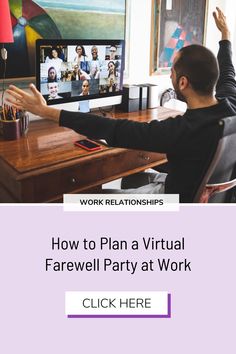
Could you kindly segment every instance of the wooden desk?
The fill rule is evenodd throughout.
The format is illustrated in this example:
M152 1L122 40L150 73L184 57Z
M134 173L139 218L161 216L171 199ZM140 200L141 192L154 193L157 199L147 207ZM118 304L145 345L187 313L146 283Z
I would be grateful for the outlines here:
M43 119L31 122L27 136L15 141L4 141L0 139L0 202L58 202L62 201L63 194L68 193L77 193L94 191L103 184L110 181L160 164L165 161L165 155L157 153L153 153L127 149L102 147L102 150L95 152L89 152L74 146L73 142L81 138L83 138L70 129L59 127L55 122ZM133 119L137 121L149 121L153 119L164 119L169 116L174 116L178 112L161 107L160 108L132 113L113 113L112 117L118 119L126 118Z

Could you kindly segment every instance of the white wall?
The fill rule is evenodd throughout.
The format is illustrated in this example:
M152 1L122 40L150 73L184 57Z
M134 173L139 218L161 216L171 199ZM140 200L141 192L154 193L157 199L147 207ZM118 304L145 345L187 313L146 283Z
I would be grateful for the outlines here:
M159 92L163 92L166 88L171 87L171 81L167 75L150 76L149 72L150 68L150 54L151 32L151 10L152 0L127 0L127 8L126 55L126 65L125 82L131 84L148 82L157 84L160 87ZM218 30L216 30L212 14L216 6L220 7L225 13L231 30L232 42L233 44L236 37L236 0L209 0L207 22L206 45L209 48L216 54L218 49L218 42L220 39L220 34ZM236 44L235 44L234 52L236 53Z
M151 18L151 0L127 0L127 13L126 20L128 29L126 39L126 54L128 57L127 61L128 65L125 65L128 67L127 80L128 83L145 83L149 77L150 44Z

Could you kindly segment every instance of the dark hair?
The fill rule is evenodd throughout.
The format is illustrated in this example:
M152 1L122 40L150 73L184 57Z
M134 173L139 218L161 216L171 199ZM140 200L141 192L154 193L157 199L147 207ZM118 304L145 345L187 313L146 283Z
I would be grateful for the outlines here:
M48 71L48 78L47 82L57 82L57 72L55 68L55 66L54 68L53 66L49 68ZM51 79L49 76L49 74L51 70L54 70L55 72L55 79Z
M84 79L82 82L82 87L83 85L83 84L86 80L88 82L88 86L90 86L90 83L88 79Z
M182 76L186 76L194 91L196 91L200 95L208 95L212 94L217 81L219 76L219 69L217 60L213 53L208 49L201 45L191 45L180 49L179 53L180 55L173 67L176 72L177 83Z
M114 75L117 76L116 65L117 64L113 61L109 61L108 64L108 69L111 62L114 66ZM110 77L110 73L108 73L108 79ZM108 70L109 72L109 69Z
M77 45L75 49L76 53L79 46L80 48L81 46L82 52L82 56L87 56L85 52L84 46L80 45Z
M51 60L53 57L52 52L54 49L57 53L59 58L60 52L60 50L56 47L52 47L50 51L50 55L49 56Z

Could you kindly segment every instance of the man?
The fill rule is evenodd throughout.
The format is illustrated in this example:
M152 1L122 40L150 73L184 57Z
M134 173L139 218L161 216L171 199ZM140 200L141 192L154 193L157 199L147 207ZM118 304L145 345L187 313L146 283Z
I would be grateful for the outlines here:
M114 44L113 46L110 46L109 51L110 56L110 60L115 60L116 58L117 52L117 48Z
M234 78L235 74L231 58L231 44L229 40L230 36L225 17L221 10L217 7L217 12L213 13L216 25L221 33L222 37L218 55L220 74L219 73L217 60L209 50L202 46L195 45L183 48L179 52L174 61L171 76L172 81L179 98L184 99L187 103L188 109L184 115L162 121L153 121L148 124L126 120L118 120L105 118L73 112L61 111L47 106L43 98L33 85L30 86L33 96L11 85L8 93L13 97L8 100L15 108L27 110L35 114L58 121L61 126L65 126L93 138L104 138L111 146L115 146L166 153L169 164L169 172L163 187L164 176L158 177L148 187L150 193L163 192L180 194L180 202L192 202L197 188L210 162L218 142L218 122L222 117L236 115L236 82ZM140 188L137 192L144 191L145 186ZM86 115L90 119L83 119ZM213 95L216 87L216 96Z
M57 99L62 98L62 97L58 95L58 93L59 87L57 82L49 82L47 85L49 94L48 99L49 100L53 99Z
M91 50L92 60L96 61L97 59L98 61L98 50L97 46L93 45L95 46L92 46Z
M102 65L102 64L98 57L98 50L97 46L93 45L91 49L92 60L90 61L89 62L89 72L91 79L99 79L100 73L100 68Z

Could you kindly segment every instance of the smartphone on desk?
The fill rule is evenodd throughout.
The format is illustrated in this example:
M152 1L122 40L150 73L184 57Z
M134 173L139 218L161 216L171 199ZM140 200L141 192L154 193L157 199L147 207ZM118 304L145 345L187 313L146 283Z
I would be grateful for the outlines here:
M74 143L77 147L78 146L88 151L94 151L99 150L101 149L101 145L98 144L88 139L85 139L77 141Z

